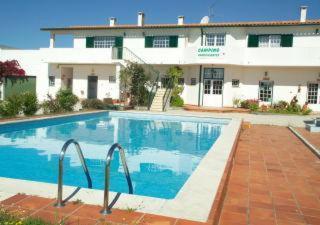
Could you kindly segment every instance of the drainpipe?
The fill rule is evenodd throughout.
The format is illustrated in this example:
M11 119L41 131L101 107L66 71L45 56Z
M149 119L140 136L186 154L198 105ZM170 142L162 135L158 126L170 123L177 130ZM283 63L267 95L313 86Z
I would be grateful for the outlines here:
M198 100L198 105L200 108L200 102L201 92L201 88L202 74L202 65L200 65L199 74L199 85Z
M201 94L201 90L202 74L202 65L200 65L199 74L199 84L198 99L198 105L200 108L201 103L200 105ZM203 46L203 28L200 28L201 34L201 46Z

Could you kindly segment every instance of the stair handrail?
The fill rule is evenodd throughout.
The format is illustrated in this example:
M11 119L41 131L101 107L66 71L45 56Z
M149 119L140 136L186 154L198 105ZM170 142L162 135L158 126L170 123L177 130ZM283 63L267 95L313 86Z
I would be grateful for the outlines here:
M155 69L154 68L154 67L146 62L140 57L133 52L133 51L126 47L113 47L112 50L112 59L119 59L126 60L140 64L143 64L150 71L151 75L155 75L155 79L151 81L150 82L149 86L150 86L149 94L148 95L148 103L147 107L149 111L150 110L152 102L154 98L156 92L159 86L158 84L160 77L160 72ZM119 58L119 52L121 52L122 53L121 58ZM121 49L121 51L118 50Z
M168 103L169 98L170 99L173 87L173 78L169 78L169 80L166 85L166 89L164 94L163 97L163 106L162 111L165 111L167 107Z
M63 163L66 151L70 145L70 144L74 144L75 146L82 165L83 170L86 176L88 184L88 188L92 189L92 180L90 176L89 171L86 164L81 148L78 142L73 139L69 139L63 146L61 152L60 151L59 163L59 167L58 184L58 188L57 201L55 205L57 207L63 207L64 205L64 203L62 199L63 191Z
M133 194L133 188L131 179L128 167L126 162L125 153L121 145L117 143L116 143L112 145L107 154L105 172L105 182L104 197L103 208L100 213L106 215L111 213L111 208L109 205L109 198L110 178L110 169L112 158L113 155L115 150L118 149L120 154L121 159L125 174L129 190L129 194Z

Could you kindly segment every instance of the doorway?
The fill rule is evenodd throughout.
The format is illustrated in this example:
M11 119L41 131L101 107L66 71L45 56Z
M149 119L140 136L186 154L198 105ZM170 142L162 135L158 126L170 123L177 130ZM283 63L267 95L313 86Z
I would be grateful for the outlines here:
M65 90L68 89L72 90L73 86L73 68L71 67L61 67L61 89Z
M203 106L218 107L222 107L223 105L223 95L224 75L224 69L218 68L204 68L204 78L203 83L204 81L203 100Z
M97 97L97 91L98 77L96 76L88 76L88 94L87 92L88 99L96 99Z

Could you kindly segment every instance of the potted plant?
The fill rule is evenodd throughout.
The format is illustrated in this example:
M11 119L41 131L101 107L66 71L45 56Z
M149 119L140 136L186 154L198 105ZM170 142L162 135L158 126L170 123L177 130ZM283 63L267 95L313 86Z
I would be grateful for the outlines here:
M233 98L233 106L234 108L238 108L240 104L241 100L237 98Z

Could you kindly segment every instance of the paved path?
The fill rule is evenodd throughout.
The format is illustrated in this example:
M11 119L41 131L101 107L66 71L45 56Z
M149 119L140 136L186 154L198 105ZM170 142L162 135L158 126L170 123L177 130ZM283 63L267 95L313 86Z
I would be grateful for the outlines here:
M317 116L313 115L302 116L296 115L283 115L279 114L271 115L260 115L248 113L222 113L200 112L196 112L181 110L170 110L169 109L168 114L191 115L200 115L213 117L232 118L238 118L242 119L246 122L249 122L253 124L260 124L271 125L284 126L303 127L305 126L304 121L309 120L313 118L320 116L318 114Z
M285 127L281 127L258 125L254 125L241 134L235 157L235 162L228 185L220 219L219 225L302 225L306 224L313 225L320 225L320 160L297 138Z

